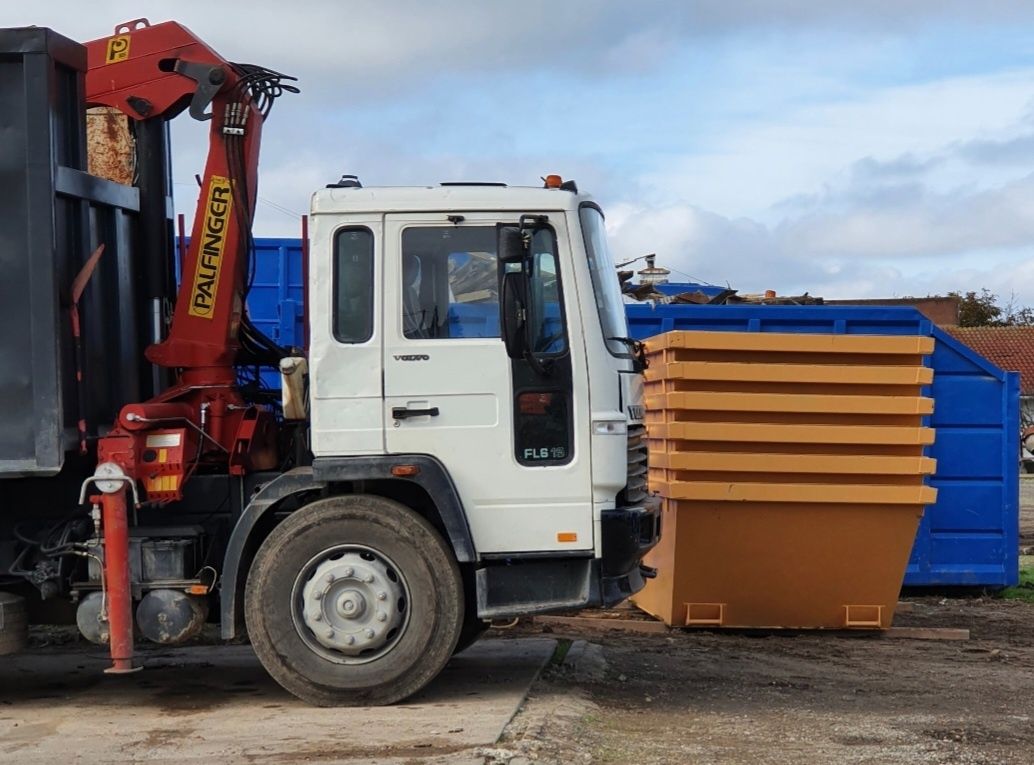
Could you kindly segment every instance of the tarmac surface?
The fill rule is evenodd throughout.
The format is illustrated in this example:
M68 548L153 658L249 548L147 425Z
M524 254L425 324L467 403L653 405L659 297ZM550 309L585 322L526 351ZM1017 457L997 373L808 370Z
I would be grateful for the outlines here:
M0 762L24 765L63 763L237 763L484 763L477 748L493 745L520 707L532 683L553 654L556 640L537 637L516 640L484 640L456 657L428 688L406 703L390 707L327 709L309 707L284 691L269 678L248 646L207 646L145 651L142 655L145 671L117 677L102 674L108 663L102 650L77 646L47 647L0 659Z

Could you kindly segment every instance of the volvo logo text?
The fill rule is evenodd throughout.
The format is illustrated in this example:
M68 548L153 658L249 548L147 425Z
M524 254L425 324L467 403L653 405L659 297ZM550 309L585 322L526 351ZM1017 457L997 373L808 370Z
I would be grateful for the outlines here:
M397 361L411 362L412 361L429 361L429 355L425 354L408 354L402 355L396 354L393 358Z

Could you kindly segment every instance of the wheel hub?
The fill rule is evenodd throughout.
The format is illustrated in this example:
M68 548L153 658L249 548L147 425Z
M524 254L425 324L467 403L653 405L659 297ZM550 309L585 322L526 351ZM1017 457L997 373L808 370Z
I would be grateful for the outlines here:
M368 652L382 652L390 647L398 637L405 620L408 606L405 584L391 562L369 549L328 552L315 566L307 566L300 578L304 580L299 604L301 625L319 645L350 657L356 657Z

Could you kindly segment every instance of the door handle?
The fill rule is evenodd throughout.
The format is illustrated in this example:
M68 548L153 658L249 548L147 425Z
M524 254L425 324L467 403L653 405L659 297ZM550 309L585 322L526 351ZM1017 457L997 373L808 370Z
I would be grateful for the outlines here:
M396 420L401 420L412 417L425 416L435 417L439 415L439 408L435 407L420 409L409 409L405 407L392 407L392 417Z

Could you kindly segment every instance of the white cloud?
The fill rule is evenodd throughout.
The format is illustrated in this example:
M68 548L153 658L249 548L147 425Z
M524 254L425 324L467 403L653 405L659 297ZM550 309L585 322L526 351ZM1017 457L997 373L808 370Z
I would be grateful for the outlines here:
M617 260L624 260L652 252L658 253L658 263L673 270L672 281L701 281L730 286L745 293L774 289L783 294L809 294L831 298L876 297L935 294L986 287L1003 296L1014 294L1021 303L1034 305L1034 238L1018 237L997 249L974 249L970 258L941 257L938 247L928 249L932 255L912 263L916 253L887 257L878 252L881 247L896 246L905 227L883 231L886 239L870 242L877 220L858 227L854 219L832 222L827 233L836 232L836 241L816 243L800 236L799 223L789 222L774 229L749 219L732 219L687 205L675 205L663 208L643 208L622 204L608 210L608 226ZM937 234L924 226L922 221L910 235L917 247L929 244L922 237ZM866 242L874 249L859 251ZM979 231L980 220L972 224ZM948 241L944 249L955 247Z
M266 126L260 185L258 235L294 235L298 224L276 206L304 212L311 191L345 172L359 172L368 183L409 184L461 179L533 183L538 174L560 169L604 201L620 256L657 251L662 262L700 278L740 287L848 296L1008 286L1034 302L1034 264L1025 248L1034 238L1034 138L1030 118L1032 67L1001 71L1002 65L971 63L970 77L910 71L915 38L925 35L952 57L961 29L1017 29L1034 22L1034 3L950 0L857 0L849 4L808 0L697 0L690 2L596 0L498 2L313 0L292 7L278 0L239 2L132 0L54 1L42 5L0 4L0 26L39 23L81 40L108 35L114 23L145 14L156 22L173 15L230 58L264 64L301 77L303 95L284 97ZM183 117L174 126L178 207L189 212L196 194L190 178L203 167L207 130ZM950 26L956 36L937 37Z
M145 16L155 23L171 18L184 24L230 58L256 61L309 77L320 88L342 87L357 93L389 83L395 88L449 71L479 72L488 69L530 69L545 66L577 66L590 73L636 70L648 62L664 65L658 52L681 40L699 41L757 31L789 33L817 30L849 37L906 35L920 28L949 21L979 26L1034 20L1034 5L1006 0L987 0L979 4L961 0L856 0L850 3L807 0L693 0L689 2L639 0L632 6L625 0L510 0L506 2L399 0L309 0L293 5L277 0L226 1L182 0L172 5L165 0L51 0L35 4L9 2L0 7L0 26L48 25L78 41L108 36L116 23Z
M722 133L711 137L704 148L696 147L692 154L666 162L664 166L646 174L646 184L658 190L656 196L690 200L707 208L762 217L781 200L819 191L862 157L897 158L910 153L921 156L940 150L948 144L981 138L1021 123L1027 115L1034 69L983 76L960 77L913 85L868 89L839 100L741 120Z

